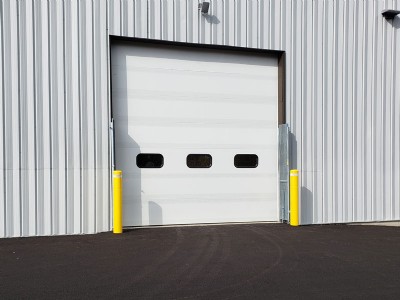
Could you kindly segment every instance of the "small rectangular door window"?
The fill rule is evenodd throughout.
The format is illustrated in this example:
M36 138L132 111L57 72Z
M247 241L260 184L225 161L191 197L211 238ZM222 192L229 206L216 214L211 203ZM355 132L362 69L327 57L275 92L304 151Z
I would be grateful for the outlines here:
M212 165L212 158L210 154L189 154L187 157L187 166L190 168L210 168Z
M136 163L139 168L162 168L164 163L164 159L163 155L159 154L151 153L141 153L137 155L136 159Z
M236 168L256 168L258 165L258 156L254 154L236 154L234 158L234 164Z

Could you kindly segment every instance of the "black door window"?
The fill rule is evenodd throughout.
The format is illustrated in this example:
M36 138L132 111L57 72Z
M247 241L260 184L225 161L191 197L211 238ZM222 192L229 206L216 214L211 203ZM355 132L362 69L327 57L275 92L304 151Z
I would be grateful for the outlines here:
M187 157L187 166L190 168L210 168L212 165L212 158L210 154L189 154Z
M164 159L163 155L159 154L149 153L141 153L137 155L136 159L136 163L139 168L162 168L164 164Z
M234 164L236 168L256 168L258 165L258 156L254 154L236 154L234 158Z

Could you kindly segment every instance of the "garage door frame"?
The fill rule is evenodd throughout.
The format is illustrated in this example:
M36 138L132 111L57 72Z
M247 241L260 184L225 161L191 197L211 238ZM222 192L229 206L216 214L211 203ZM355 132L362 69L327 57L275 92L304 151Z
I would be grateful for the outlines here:
M219 50L227 52L245 52L251 54L251 53L264 54L270 57L275 57L278 62L278 124L276 124L277 132L279 125L286 123L286 100L285 93L286 87L285 76L286 62L285 51L242 47L208 44L204 44L180 42L128 37L109 35L109 49L108 53L109 57L109 81L110 87L109 98L110 96L109 105L111 130L110 141L110 158L112 170L114 170L116 164L114 155L115 151L115 136L113 130L113 116L112 83L112 71L111 50L114 44L121 41L125 42L154 45L169 46L177 46L183 48ZM112 210L112 193L110 196L110 206ZM280 205L281 199L279 199L278 207Z

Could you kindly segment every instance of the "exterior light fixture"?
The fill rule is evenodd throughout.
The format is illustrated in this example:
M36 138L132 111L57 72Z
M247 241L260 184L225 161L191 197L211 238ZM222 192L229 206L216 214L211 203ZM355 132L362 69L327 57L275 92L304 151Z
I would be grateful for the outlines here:
M396 15L400 14L400 11L398 10L386 9L382 11L382 13L383 17L385 17L388 21L389 19L393 19L397 16Z
M201 4L200 2L198 6L199 10L200 12L201 10L201 13L205 15L208 14L209 8L210 3L208 2L202 2Z

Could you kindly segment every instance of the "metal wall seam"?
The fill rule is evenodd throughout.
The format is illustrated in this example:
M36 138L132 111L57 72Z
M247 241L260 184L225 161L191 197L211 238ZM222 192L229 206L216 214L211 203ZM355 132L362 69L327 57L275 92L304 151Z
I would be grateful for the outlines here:
M22 212L21 210L22 226L22 235L32 235L36 233L36 203L35 199L36 191L36 180L35 167L36 163L35 150L35 126L29 126L35 123L35 103L32 97L34 94L34 76L33 67L34 61L32 25L33 25L33 10L32 3L21 3L19 7L19 24L21 33L20 36L20 62L21 74L20 79L21 117L21 149L27 149L21 152L21 185L25 187L21 194Z
M366 102L366 111L364 125L366 130L365 135L365 159L364 163L365 167L365 171L368 177L365 182L366 196L364 218L367 220L373 220L372 204L373 186L374 188L372 177L373 172L372 168L373 146L369 141L371 141L373 115L372 108L372 94L371 89L374 84L364 84L364 98ZM373 56L373 39L374 39L372 27L373 22L369 20L373 20L374 11L372 6L373 2L370 1L365 4L365 46L366 44L364 65L365 69L364 73L365 77L364 81L373 83L372 78L372 74L374 73Z
M380 73L376 74L377 70L381 68L381 47L378 47L383 41L378 39L382 36L378 33L381 32L383 23L382 20L376 20L373 25L373 56L373 62L372 69L373 77L371 87L371 99L370 99L372 107L372 118L370 126L372 140L379 138L376 131L376 126L378 118L380 117L375 114L379 111L376 105L373 101L377 98L378 91L381 89L380 84L379 74ZM380 192L381 185L378 183L382 180L377 171L377 167L378 167L376 155L379 153L377 148L373 146L371 156L371 172L372 176L371 189L371 197L376 198L381 197ZM382 209L376 204L372 210L374 214L373 218L382 218ZM377 2L374 7L375 12L380 12L383 8L381 3Z
M4 23L3 4L4 3L0 2L0 71L0 93L2 100L0 104L0 143L1 141L0 150L0 237L6 236L6 207L5 181L5 170L4 147L4 126L4 89L4 84L3 86L4 78L4 65L3 61L4 57L3 53L4 43L3 35Z
M98 229L98 231L111 230L111 223L110 208L112 204L110 196L111 192L110 188L112 179L110 170L109 141L110 101L110 92L109 61L109 37L103 33L108 31L107 6L107 2L105 1L100 3L100 27L99 31L100 41L100 46L99 48L101 72L102 76L100 80L101 91L100 89L101 117L98 121L97 128L100 128L99 133L99 142L101 140L101 152L98 157L100 158L99 164L100 184L101 193L98 198L99 203L102 207L102 215L98 215L101 225Z
M302 62L303 60L302 69L302 99L309 99L309 101L302 101L302 122L306 128L310 128L309 134L302 135L302 159L303 165L307 166L307 170L303 168L302 185L301 192L303 199L308 200L308 194L313 190L312 179L312 172L309 171L312 169L313 154L312 147L312 140L314 132L314 128L312 126L312 105L313 101L312 92L312 80L308 80L312 77L313 60L312 62L313 53L312 40L312 28L313 24L312 11L312 1L308 1L304 3L302 14L304 17L302 24L302 31L304 34L302 41ZM304 219L311 219L313 214L313 203L309 202L303 202L301 209L301 214Z
M94 183L94 134L93 136L94 128L93 113L94 101L93 88L94 80L92 55L93 51L92 35L93 31L92 8L93 2L80 2L80 18L81 34L80 38L81 44L81 55L82 59L81 66L81 105L82 125L81 129L82 149L82 221L82 232L95 232L95 222L94 214L95 210Z
M400 150L400 101L397 99L400 99L400 85L397 80L397 84L393 84L392 102L394 102L392 116L393 114L394 126L394 148L393 152L394 156L393 161L393 169L392 186L394 190L392 196L392 212L391 219L395 219L400 213L400 201L397 200L400 199ZM400 19L398 18L392 22L392 26L397 29L397 30L393 30L393 54L394 58L393 71L393 78L398 78L400 75L400 57L397 56L400 51L400 30L398 30L400 28ZM398 0L392 4L398 3L396 6L398 10L400 7L400 0Z
M334 151L334 160L335 164L334 173L334 198L336 198L334 209L334 219L341 223L344 219L343 213L343 184L341 174L343 174L343 100L343 81L342 81L344 70L343 60L344 40L344 8L343 10L344 2L337 1L335 10L336 14L335 22L336 24L336 45L335 49L337 53L335 57L337 62L335 64L336 69L335 86L337 100L335 103L335 108L336 116L334 120L335 124L334 137L336 141Z
M57 44L55 43L57 40L57 33L56 4L53 2L48 2L48 22L49 26L48 33L48 49L49 71L49 99L50 103L49 114L49 121L51 125L50 142L50 167L51 173L50 177L51 193L50 197L51 201L51 213L50 211L51 220L50 229L52 234L57 233L58 231L59 209L59 188L58 175L59 171L58 158L58 150L59 142L58 144L59 127L57 115L59 103L57 95L57 57ZM57 99L57 101L53 100Z
M350 187L349 181L351 180L351 168L349 171L349 156L352 152L348 150L350 147L351 141L348 137L348 133L347 129L349 126L348 112L351 108L348 91L350 77L348 76L349 70L349 57L344 49L349 49L350 53L351 46L348 29L351 23L349 8L349 1L343 3L343 16L342 29L341 29L343 38L341 46L342 52L342 74L340 79L342 88L341 97L341 128L337 132L343 136L342 141L341 154L342 158L341 163L341 169L343 176L338 178L338 183L340 180L341 189L341 193L337 193L340 198L341 196L341 208L344 212L340 219L345 222L349 217L349 210L352 206L346 205L352 201L344 201L344 199L351 199L351 193L347 192Z
M50 68L49 63L49 36L48 3L44 1L41 11L42 19L41 17L42 35L42 50L41 54L42 68L42 78L43 100L43 118L42 122L43 129L42 133L43 137L43 144L42 148L43 158L43 193L42 210L41 208L42 215L38 217L42 218L41 231L43 235L48 235L52 233L51 229L52 217L52 204L51 191L52 187L51 176L52 171L51 156L51 142L52 126L50 117L51 105L52 102L50 98L50 83L49 72Z
M19 51L18 42L18 25L17 2L11 2L7 3L3 2L3 13L4 25L3 36L4 40L3 44L4 50L4 83L4 121L5 133L3 146L5 146L5 167L6 213L5 218L7 218L6 229L6 234L10 236L19 236L21 233L21 220L20 211L21 207L20 186L20 154L19 135L20 131L19 116L19 70L18 55Z
M134 21L135 27L134 36L139 37L145 38L148 37L148 8L147 1L135 1L134 4L135 8L134 13ZM185 11L182 11L182 14L185 14Z

